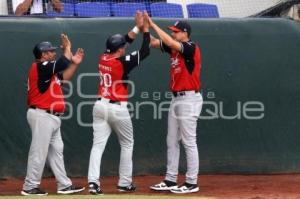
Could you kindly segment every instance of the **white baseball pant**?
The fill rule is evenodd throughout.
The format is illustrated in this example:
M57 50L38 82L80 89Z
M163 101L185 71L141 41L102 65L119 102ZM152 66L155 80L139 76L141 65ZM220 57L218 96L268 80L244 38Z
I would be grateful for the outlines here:
M63 143L60 129L61 123L61 119L58 117L48 113L44 110L40 109L33 109L29 108L27 112L27 119L32 132L32 139L29 153L28 158L27 173L23 187L23 190L28 190L39 187L41 180L46 160L49 164L51 169L54 174L57 181L57 186L58 190L66 188L72 185L71 180L67 177L64 164L63 149Z
M201 112L203 101L201 94L193 91L186 91L184 96L178 96L173 98L170 105L168 117L168 123L167 146L167 170L165 179L170 181L177 182L178 171L180 152L180 140L183 145L186 155L187 163L186 182L192 184L197 184L198 175L199 167L199 162L197 142L196 133L197 124L197 120Z
M121 148L119 170L119 179L118 186L129 186L132 182L132 159L133 147L134 143L132 122L127 107L127 102L121 102L121 104L115 104L109 103L109 100L103 98L100 100L96 101L93 110L93 130L94 128L93 137L93 146L91 150L89 167L88 176L88 182L94 182L100 186L100 180L99 182L100 174L101 160L108 139L112 131L113 130L117 135Z

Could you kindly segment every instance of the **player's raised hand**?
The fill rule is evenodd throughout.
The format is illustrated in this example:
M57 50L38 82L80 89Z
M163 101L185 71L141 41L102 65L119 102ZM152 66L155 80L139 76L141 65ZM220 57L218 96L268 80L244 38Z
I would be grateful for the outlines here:
M145 18L144 22L145 20L148 21L150 27L152 27L152 26L154 23L146 11L145 11L143 15L144 19Z
M75 54L75 55L72 56L72 59L71 59L73 63L78 65L79 64L81 63L84 57L84 50L82 48L78 48Z
M71 49L71 43L67 35L65 34L61 34L61 47L63 50L67 49Z
M61 46L60 46L63 51L64 55L67 59L71 60L72 55L71 48L71 43L67 35L65 34L61 34Z
M149 22L149 16L147 12L148 11L144 11L143 16L143 30L144 32L148 32L149 30L150 25Z
M143 26L143 20L144 22L143 17L143 13L142 12L138 10L137 12L136 10L135 18L135 22L137 27L141 30L142 30Z

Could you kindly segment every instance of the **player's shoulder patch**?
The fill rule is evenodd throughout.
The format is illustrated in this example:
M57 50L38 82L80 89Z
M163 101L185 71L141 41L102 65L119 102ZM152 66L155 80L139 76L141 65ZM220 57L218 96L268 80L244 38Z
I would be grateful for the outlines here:
M46 61L41 64L44 65L44 66L48 64L50 62Z
M137 55L137 53L139 52L135 51L130 54L133 56Z

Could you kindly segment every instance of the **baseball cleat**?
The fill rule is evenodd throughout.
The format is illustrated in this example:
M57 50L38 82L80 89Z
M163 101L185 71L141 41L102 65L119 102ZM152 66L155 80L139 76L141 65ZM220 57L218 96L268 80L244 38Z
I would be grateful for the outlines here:
M40 188L32 188L34 189L27 190L23 190L21 191L21 195L27 196L32 195L43 196L48 195L48 193L39 189Z
M131 184L127 186L117 186L117 189L121 192L134 192L136 190L136 186L133 184Z
M193 184L185 183L182 186L169 190L173 193L179 194L194 193L199 191L199 186L198 188L197 184Z
M158 184L150 186L150 189L157 191L170 191L172 189L178 188L177 183L175 182L170 181L166 180L163 181Z
M70 186L64 189L60 190L57 191L58 194L65 194L63 195L77 193L82 191L86 188L84 187L77 187L73 185Z
M93 195L103 195L103 192L100 188L100 186L93 182L90 182L89 185L89 193Z

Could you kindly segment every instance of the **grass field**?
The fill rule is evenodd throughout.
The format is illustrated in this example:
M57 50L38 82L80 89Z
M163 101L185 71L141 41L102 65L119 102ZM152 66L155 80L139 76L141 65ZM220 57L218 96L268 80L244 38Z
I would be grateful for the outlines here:
M59 196L60 195L55 196L47 195L49 196L40 196L42 197L34 196L0 196L0 199L30 199L43 198L45 197L45 199L62 199L60 198L67 199L93 199L97 198L106 199L188 199L215 199L217 198L207 197L196 197L176 196L155 196L135 195L113 195L93 196L77 195Z

